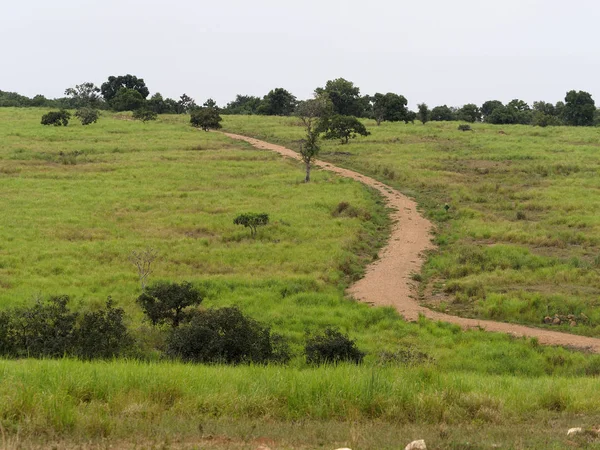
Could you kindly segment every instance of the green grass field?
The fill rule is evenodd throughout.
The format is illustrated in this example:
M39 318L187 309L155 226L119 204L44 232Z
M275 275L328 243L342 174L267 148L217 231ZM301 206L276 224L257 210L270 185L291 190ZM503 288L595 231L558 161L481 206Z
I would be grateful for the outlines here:
M127 115L104 113L98 124L85 128L74 122L67 128L42 127L38 121L44 111L33 109L0 109L0 235L0 307L5 308L30 303L38 296L69 294L75 308L95 308L110 296L129 313L131 329L140 343L140 360L103 362L0 360L0 448L22 448L53 442L59 447L103 448L110 442L141 442L148 448L199 446L203 448L255 448L261 435L277 441L276 448L402 448L409 440L426 437L431 448L489 448L496 442L508 448L562 448L566 443L566 428L598 424L597 394L600 356L538 346L536 342L426 321L406 323L390 308L374 308L346 299L343 290L373 259L387 235L389 224L380 197L360 184L317 170L312 183L304 185L302 165L212 133L199 132L188 126L185 116L164 116L154 123L132 122ZM440 252L432 255L424 272L429 289L438 283L442 292L453 284L467 286L491 276L530 275L540 283L542 273L563 273L592 292L595 271L590 247L576 247L579 268L572 261L574 255L539 254L533 246L515 242L483 247L467 232L483 222L483 204L456 197L468 179L480 177L426 167L442 154L447 158L475 150L440 150L429 135L468 143L479 135L456 134L449 125L410 126L385 124L368 138L344 147L328 143L323 156L377 177L417 196L425 211L439 223ZM151 349L155 338L134 301L140 290L135 268L127 259L131 251L148 247L159 250L152 280L190 280L204 292L204 307L236 305L290 339L296 356L288 366L249 367L195 366L158 361ZM334 325L350 335L367 354L364 366L308 367L299 353L306 332ZM225 128L288 143L300 136L293 119L226 117ZM498 264L493 271L481 262L479 271L449 277L444 270L475 266L473 260L457 263L464 251L481 251L480 261L520 261L527 273ZM233 225L233 217L244 211L269 212L272 222L251 239L248 231ZM337 217L331 212L344 200L363 212L359 217ZM594 318L591 295L577 297L592 322ZM421 154L397 143L423 139ZM480 300L470 298L468 314L481 314ZM511 135L538 130L512 127L505 131ZM598 445L587 435L575 442L579 445ZM506 174L506 190L518 179L517 174ZM441 212L444 201L453 204L448 218ZM572 247L555 245L547 250L569 252ZM506 295L525 287L513 281ZM525 228L532 216L527 221L506 221ZM489 138L497 138L495 129L485 128ZM594 334L592 325L575 328ZM525 154L525 144L510 154ZM496 285L490 284L485 293L491 296ZM559 176L546 175L548 184Z
M456 123L398 124L384 123L378 128L373 121L366 121L372 136L358 139L344 146L332 141L323 145L321 158L368 174L416 198L425 214L437 225L436 239L440 250L431 254L422 275L422 301L434 308L454 314L541 326L546 316L575 315L577 326L571 327L569 323L551 328L600 337L600 198L596 195L600 187L599 171L600 129L592 128L473 125L473 132L458 132ZM223 122L226 129L296 146L294 142L303 136L297 119L230 116ZM451 206L447 215L443 207L446 203Z

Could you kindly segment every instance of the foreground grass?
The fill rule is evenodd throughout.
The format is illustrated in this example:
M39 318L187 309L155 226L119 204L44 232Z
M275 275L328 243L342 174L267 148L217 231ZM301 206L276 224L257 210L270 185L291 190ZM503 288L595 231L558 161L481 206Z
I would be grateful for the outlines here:
M577 380L559 377L520 378L434 371L429 368L381 368L346 366L301 370L277 367L204 367L174 364L145 364L133 362L87 363L72 361L25 361L17 363L0 362L0 417L7 432L24 440L44 438L46 442L59 441L67 435L71 441L102 439L113 441L136 439L180 441L201 440L211 434L220 434L251 443L259 437L288 441L290 445L310 442L314 444L353 443L360 448L397 448L402 441L427 435L433 448L451 448L448 444L471 441L475 438L500 439L507 445L531 442L526 448L543 448L540 444L564 443L566 430L543 435L540 431L553 424L591 427L599 417L600 399L590 393L597 389L597 379ZM537 431L527 436L510 436L507 427L508 422L524 430L533 430L532 424L537 422ZM312 423L319 423L322 431L309 436L305 427ZM361 430L378 429L383 433L380 437L362 435ZM488 440L474 447L455 448L491 448L498 440ZM402 435L390 436L392 429L410 431L411 435ZM323 434L323 424L332 423L333 434ZM286 429L293 433L284 438L281 432ZM287 421L278 432L272 429ZM247 435L240 437L240 425ZM474 430L473 425L487 430Z
M573 315L577 325L571 327L569 319L556 329L600 337L600 310L597 305L600 292L600 202L596 192L600 187L598 175L600 165L597 155L600 130L593 128L552 127L543 129L526 126L498 126L475 124L473 133L458 132L456 123L400 124L383 123L379 128L372 122L367 122L372 135L343 146L336 142L324 143L322 158L372 176L416 198L424 211L438 226L437 239L439 251L432 253L422 274L422 300L440 310L462 315L542 326L545 316ZM226 129L296 146L294 142L302 137L302 129L294 118L230 117L224 121ZM443 208L446 203L451 207L447 214Z
M458 327L426 321L406 323L390 308L373 308L345 299L343 289L372 260L387 231L386 211L377 195L354 182L316 170L313 183L303 184L301 165L216 134L197 132L185 124L185 117L162 117L158 122L144 125L107 114L92 127L45 128L38 124L42 111L1 109L0 114L0 207L10 213L0 216L0 307L26 303L39 294L70 294L77 308L93 308L109 295L132 316L130 327L140 342L136 355L156 362L0 361L0 424L7 437L4 447L35 446L55 442L58 446L130 444L189 446L224 448L256 448L259 434L269 436L285 448L353 445L357 448L399 448L398 435L404 441L425 437L437 448L463 448L472 438L530 448L561 448L564 432L548 431L554 426L592 426L597 420L597 376L600 372L600 356L538 346L536 342L476 331L462 332ZM134 300L140 291L136 274L128 259L129 252L151 246L160 252L152 279L190 280L204 292L203 307L236 305L290 339L296 357L286 367L202 367L163 362L152 352L160 338L144 323ZM350 334L368 354L364 366L307 368L300 353L306 332L317 330L333 325ZM247 231L234 227L233 216L242 211L268 212L272 221L253 241ZM263 119L256 129L272 124L292 141L298 130L289 119ZM356 217L336 216L331 212L344 200L362 212ZM455 219L438 221L449 236ZM520 441L512 434L516 428L530 435ZM444 251L455 251L450 238Z

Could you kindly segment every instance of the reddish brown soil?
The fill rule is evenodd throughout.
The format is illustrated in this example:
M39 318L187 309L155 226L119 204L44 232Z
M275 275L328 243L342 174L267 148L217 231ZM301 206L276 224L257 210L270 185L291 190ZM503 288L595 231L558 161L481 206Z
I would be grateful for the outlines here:
M430 319L457 324L465 329L480 328L490 331L537 338L541 344L581 348L600 353L600 339L507 323L485 320L463 318L433 311L419 304L415 299L415 287L410 274L419 272L424 261L424 251L434 248L431 241L433 225L419 214L416 203L396 190L376 180L356 172L338 167L324 161L315 161L315 165L321 168L358 181L379 191L385 198L389 207L393 209L392 218L394 224L388 245L380 251L378 260L368 267L365 277L348 289L348 294L360 300L376 306L392 306L409 321L416 321L420 313ZM244 136L224 132L229 138L245 141L258 148L277 152L281 155L299 160L299 153L287 148Z

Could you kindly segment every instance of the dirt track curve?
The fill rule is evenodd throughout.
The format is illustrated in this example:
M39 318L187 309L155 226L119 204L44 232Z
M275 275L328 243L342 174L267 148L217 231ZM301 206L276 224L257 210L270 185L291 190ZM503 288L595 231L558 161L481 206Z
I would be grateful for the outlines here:
M456 324L465 329L477 328L519 336L536 337L541 344L581 348L600 353L600 339L494 321L463 318L433 311L420 305L414 298L414 286L410 277L411 273L418 273L424 261L424 251L434 248L431 242L432 224L418 213L416 203L396 190L376 180L356 172L338 167L324 161L315 161L315 165L321 168L358 181L379 191L385 198L389 207L393 209L392 218L394 224L388 244L380 251L378 260L369 266L364 277L348 289L348 293L355 298L373 305L394 307L407 321L416 321L420 313L430 319ZM245 136L228 133L223 133L229 138L246 141L257 148L274 151L284 156L299 160L300 156L293 150Z

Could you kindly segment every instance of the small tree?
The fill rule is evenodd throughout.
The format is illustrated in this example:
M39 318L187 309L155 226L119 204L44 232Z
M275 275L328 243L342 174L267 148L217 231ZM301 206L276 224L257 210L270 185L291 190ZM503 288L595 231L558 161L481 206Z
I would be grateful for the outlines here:
M265 213L245 213L236 217L233 222L236 225L241 225L246 228L250 228L251 232L251 236L254 238L256 235L258 227L267 225L269 221L269 216Z
M191 125L195 127L200 128L207 132L211 129L219 129L222 127L220 123L222 119L217 109L208 107L203 107L192 112L191 114L190 121Z
M46 114L42 116L41 123L43 125L63 126L67 126L69 122L71 115L68 111L61 110L59 111L53 111Z
M80 121L83 126L88 125L94 123L96 123L99 117L99 112L93 108L85 107L76 111L75 115Z
M426 103L422 103L417 105L418 106L418 110L417 117L423 124L426 124L430 119L430 111Z
M191 306L200 304L203 300L198 290L193 287L190 282L182 282L181 284L165 282L160 282L148 287L137 299L137 302L153 325L156 325L165 323L170 324L173 328L178 327L187 316L185 309Z
M135 265L137 269L142 291L145 289L148 277L152 272L152 263L156 260L158 256L158 252L149 247L144 250L138 251L132 251L129 258L130 262Z
M347 116L335 115L328 120L327 125L327 129L325 133L325 139L340 139L342 144L347 144L349 140L354 138L358 135L366 136L370 135L363 124L355 117L351 116Z
M313 160L318 154L320 150L318 143L319 135L323 132L327 118L332 114L333 108L333 104L326 94L320 94L311 99L301 102L296 109L295 114L302 122L305 128L306 134L306 138L301 141L300 150L300 154L305 165L306 171L305 183L310 181L310 172Z
M145 108L141 108L136 110L133 112L133 118L136 120L140 120L144 123L148 121L152 121L157 119L157 113L151 110Z

